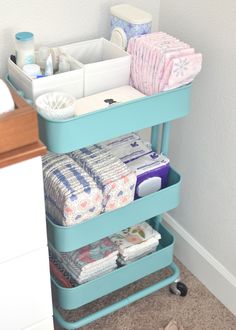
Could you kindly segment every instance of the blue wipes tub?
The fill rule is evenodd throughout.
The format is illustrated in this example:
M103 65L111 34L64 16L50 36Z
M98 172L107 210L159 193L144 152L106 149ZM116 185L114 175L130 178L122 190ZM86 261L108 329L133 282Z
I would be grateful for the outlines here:
M133 37L149 33L151 32L152 19L152 15L140 9L127 4L122 4L118 5L110 7L111 13L111 41L112 41L120 46L125 49L130 38Z

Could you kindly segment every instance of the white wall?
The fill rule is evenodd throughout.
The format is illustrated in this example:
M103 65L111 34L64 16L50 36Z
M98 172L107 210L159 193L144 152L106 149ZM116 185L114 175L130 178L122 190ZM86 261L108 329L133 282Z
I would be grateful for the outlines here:
M0 77L4 76L6 72L6 62L8 57L14 50L14 36L17 31L32 31L35 36L36 45L49 44L60 44L67 43L74 41L89 39L100 36L109 37L109 27L110 21L109 8L111 5L125 2L136 6L149 12L153 15L153 29L156 30L158 25L159 0L127 0L125 1L113 0L37 0L0 0Z
M236 98L235 94L236 70L236 2L232 0L225 2L218 0L214 1L184 0L180 1L162 0L160 20L161 29L189 43L203 53L204 63L203 70L193 85L192 110L189 116L173 124L170 153L172 164L183 174L182 204L172 214L178 224L218 262L228 274L232 274L232 278L236 276L236 177L234 168L236 163L235 143L236 139ZM34 32L37 46L44 44L60 44L102 36L109 37L109 7L113 4L125 2L135 5L153 14L153 30L157 30L158 26L159 0L128 0L124 1L106 0L7 0L0 0L0 77L4 76L6 72L6 59L14 50L14 34L19 31L28 30Z
M176 222L198 243L205 249L223 271L236 285L236 175L235 171L236 159L236 34L236 2L232 0L224 1L218 0L214 1L184 0L178 1L162 0L160 11L160 29L169 33L192 45L203 54L203 69L193 85L192 103L190 115L183 119L173 124L170 152L171 161L183 176L182 203L176 210L171 213ZM236 312L236 302L234 296L234 308ZM203 277L207 278L207 272Z

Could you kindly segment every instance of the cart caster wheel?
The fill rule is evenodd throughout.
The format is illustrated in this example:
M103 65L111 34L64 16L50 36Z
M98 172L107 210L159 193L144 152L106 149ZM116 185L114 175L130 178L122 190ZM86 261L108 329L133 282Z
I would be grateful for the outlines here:
M175 282L170 285L169 289L172 294L178 295L183 297L187 295L188 289L186 285L184 283L180 282Z

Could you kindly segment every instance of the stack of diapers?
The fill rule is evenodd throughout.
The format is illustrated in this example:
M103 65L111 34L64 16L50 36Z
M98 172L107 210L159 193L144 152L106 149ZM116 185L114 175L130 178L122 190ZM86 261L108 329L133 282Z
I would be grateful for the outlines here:
M136 176L123 162L101 146L97 145L93 145L93 146L75 151L69 154L74 160L80 164L89 175L93 178L97 185L102 190L103 196L103 211L106 212L122 207L133 201L136 182Z
M100 143L100 145L106 149L115 156L119 158L121 161L125 163L152 151L150 143L149 143L142 141L139 135L135 133L130 133L117 138L116 138Z
M149 34L129 39L129 42L127 51L132 55L131 74L131 85L146 95L152 95L159 92L169 90L192 82L196 76L201 71L202 61L202 55L198 53L189 45L163 32L157 32Z
M146 255L156 251L158 245L161 238L160 233L153 229L147 222L143 222L138 225L131 227L113 235L109 238L118 246L119 253L118 260L118 265L125 265L130 263Z
M59 263L61 268L63 268L73 279L78 284L82 284L105 274L117 268L117 264L118 250L117 245L109 238L105 238L103 239L74 251L70 252L59 252L50 245L49 248L50 254L54 259L57 259L57 263Z
M138 134L134 133L132 133L107 141L103 142L101 145L105 148L111 153L122 160L129 168L133 172L135 172L137 179L135 191L135 198L143 197L147 195L155 192L167 186L168 181L169 165L169 159L162 154L158 154L152 151L149 143L142 141Z
M43 157L43 169L45 197L46 211L48 216L55 222L60 225L69 226L76 224L100 214L102 210L102 203L103 197L102 192L98 187L93 179L72 159L66 155L58 155L51 153L49 153Z

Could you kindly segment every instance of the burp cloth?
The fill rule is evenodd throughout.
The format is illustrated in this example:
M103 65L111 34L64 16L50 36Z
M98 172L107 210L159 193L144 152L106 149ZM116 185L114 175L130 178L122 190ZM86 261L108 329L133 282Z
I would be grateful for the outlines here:
M63 265L67 272L72 276L74 280L80 284L114 270L117 266L116 259L117 261L118 251L117 246L109 238L105 238L98 241L74 251L64 253L56 251L52 246L48 246L51 251L58 259Z
M144 222L134 226L128 228L110 236L111 240L118 246L119 254L118 261L122 264L133 261L156 250L157 246L158 246L161 235L146 222Z

